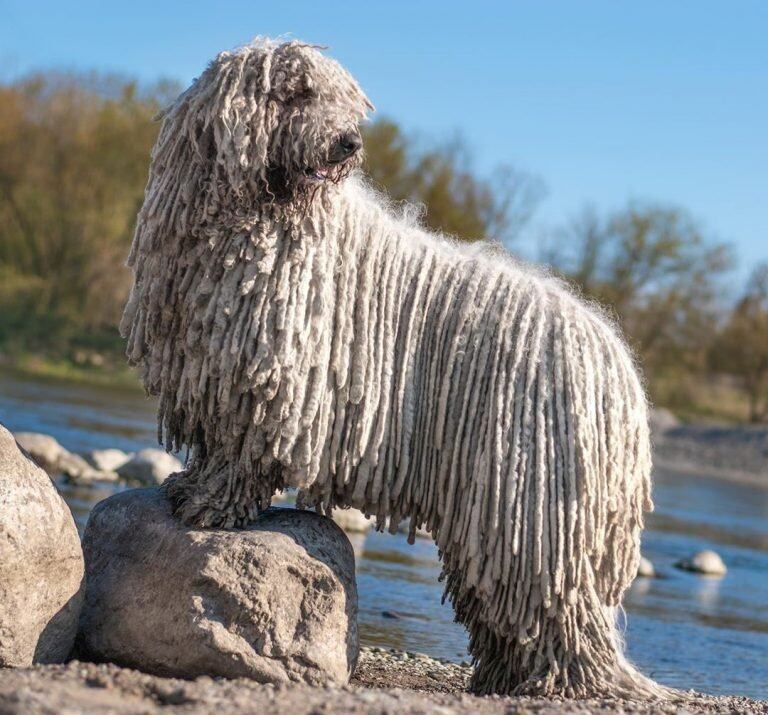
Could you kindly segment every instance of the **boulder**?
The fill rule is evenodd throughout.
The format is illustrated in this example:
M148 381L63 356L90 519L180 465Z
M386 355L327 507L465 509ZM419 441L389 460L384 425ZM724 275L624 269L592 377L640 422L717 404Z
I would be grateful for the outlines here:
M151 486L160 484L171 474L182 470L183 466L177 458L160 449L148 448L138 452L116 470L119 477L133 484L145 486Z
M102 449L100 450L93 450L86 455L86 460L91 466L100 471L105 472L115 472L129 461L133 455L125 453L124 451L117 449Z
M28 666L34 663L62 662L71 651L76 633L83 593L84 564L78 533L71 513L48 476L19 446L10 433L0 424L0 667L15 666Z
M681 560L675 564L676 568L704 575L721 576L726 574L727 568L719 554L711 550L703 550L686 559Z
M358 653L357 602L353 551L346 536L331 520L311 512L274 508L263 512L251 526L242 530L208 530L185 527L172 516L170 507L159 487L121 492L98 504L90 515L84 537L87 583L79 640L83 653L96 660L108 661L158 675L192 678L202 675L251 678L263 683L304 682L310 684L346 683L355 665Z

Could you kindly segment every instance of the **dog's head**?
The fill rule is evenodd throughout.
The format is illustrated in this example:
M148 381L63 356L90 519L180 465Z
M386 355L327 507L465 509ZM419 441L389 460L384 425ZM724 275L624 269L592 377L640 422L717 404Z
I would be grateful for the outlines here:
M197 219L215 215L222 209L234 209L237 214L245 214L257 204L267 203L298 211L307 207L314 197L347 176L363 160L359 123L373 107L357 83L340 64L322 54L319 48L295 41L281 43L259 40L235 51L221 53L195 82L164 113L164 124L153 155L153 174L157 178L170 173L183 185L179 194L195 205ZM161 179L165 192L173 190L172 183Z
M279 45L272 51L268 87L262 98L272 107L265 128L270 134L269 146L264 159L269 190L280 200L293 200L314 194L319 186L340 181L362 162L362 140L358 124L373 107L354 79L338 62L325 56L315 47L292 42Z

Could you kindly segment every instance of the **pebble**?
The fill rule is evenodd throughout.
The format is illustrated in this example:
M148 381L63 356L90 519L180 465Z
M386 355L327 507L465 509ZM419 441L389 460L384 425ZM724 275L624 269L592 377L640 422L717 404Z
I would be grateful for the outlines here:
M653 565L651 561L645 557L641 557L640 562L638 568L637 577L652 578L656 576L655 570Z
M118 449L101 449L89 452L85 457L86 461L97 470L107 472L114 472L129 461L134 456Z
M719 554L711 550L703 550L695 554L691 557L678 562L674 565L680 569L704 575L721 576L726 574L727 568Z

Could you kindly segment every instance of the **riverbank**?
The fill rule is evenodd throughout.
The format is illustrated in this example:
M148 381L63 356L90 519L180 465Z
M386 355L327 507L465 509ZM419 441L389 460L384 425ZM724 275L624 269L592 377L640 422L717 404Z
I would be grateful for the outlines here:
M669 427L654 436L653 453L655 468L678 473L695 473L709 478L768 489L768 426L758 425L729 426L724 425L688 424Z
M11 356L0 354L0 374L21 378L56 382L64 384L72 384L101 387L112 390L142 393L143 389L138 375L121 360L119 368L111 364L102 366L85 361L81 364L77 364L70 360L34 354L23 354Z
M242 679L227 680L204 677L189 681L157 677L116 666L77 662L13 670L0 670L0 712L4 715L48 715L54 713L104 714L225 715L229 713L264 715L334 713L435 713L460 715L480 712L491 713L553 715L557 713L645 714L658 713L768 713L768 703L741 697L696 696L689 700L664 703L642 703L599 699L576 701L521 697L476 697L464 692L470 668L414 654L363 648L357 670L349 686L314 687L299 685L264 685Z

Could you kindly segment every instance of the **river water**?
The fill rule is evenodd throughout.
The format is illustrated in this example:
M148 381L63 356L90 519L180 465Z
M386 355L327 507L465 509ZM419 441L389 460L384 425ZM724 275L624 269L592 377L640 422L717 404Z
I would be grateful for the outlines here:
M626 617L625 635L629 656L645 673L666 684L716 694L739 694L768 699L768 490L716 481L693 474L683 475L659 472L655 476L655 509L643 538L643 553L653 562L661 578L636 580L625 599ZM375 533L350 536L357 556L361 643L415 651L459 661L466 658L466 635L462 627L453 622L451 607L441 604L440 571L435 546L426 538L409 546L403 536ZM131 451L157 443L152 402L138 394L55 382L34 381L0 373L0 421L13 431L35 431L53 435L68 449L79 452L110 447ZM718 551L729 568L723 579L701 577L674 569L674 562L706 547ZM114 491L112 486L83 488L59 484L81 530L91 507Z

